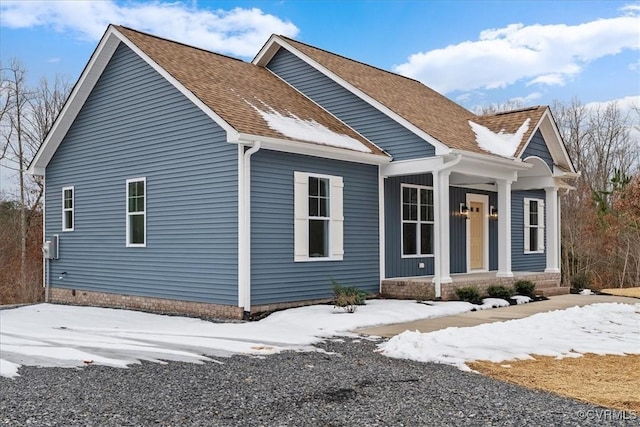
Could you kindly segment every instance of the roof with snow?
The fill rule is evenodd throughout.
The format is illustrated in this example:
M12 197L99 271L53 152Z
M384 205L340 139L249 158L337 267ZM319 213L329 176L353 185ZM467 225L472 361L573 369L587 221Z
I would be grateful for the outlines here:
M519 156L522 152L548 107L544 106L537 106L533 107L480 116L475 119L470 120L496 134L509 135L515 135L519 136L517 142L514 140L510 141L513 146L504 147L505 150L512 150L508 156ZM522 126L527 122L529 126Z
M495 154L505 157L512 157L526 145L547 107L535 107L516 111L483 116L479 116L416 80L374 67L283 36L277 37L335 75L352 85L357 89L389 109L449 148L485 154ZM489 149L478 143L476 134L469 123L471 121L485 127L495 133L516 133L526 119L530 119L528 129L522 134L516 150L509 154L504 154L507 150L497 150Z
M121 26L113 26L123 35L238 132L246 134L334 146L345 149L386 156L382 150L265 69L243 61L147 34Z

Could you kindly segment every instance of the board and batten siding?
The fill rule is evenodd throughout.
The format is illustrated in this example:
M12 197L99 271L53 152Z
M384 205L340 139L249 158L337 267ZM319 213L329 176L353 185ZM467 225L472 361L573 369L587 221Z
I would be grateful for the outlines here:
M251 300L253 305L327 298L332 297L331 278L345 286L354 286L372 293L379 293L379 267L378 170L376 166L353 163L273 151L262 149L251 157ZM342 261L322 261L294 262L294 171L337 176L343 177L344 257Z
M60 259L51 261L50 284L54 287L201 302L237 305L237 147L227 143L224 131L125 45L121 43L46 169L46 238L59 233ZM126 179L146 177L146 247L126 247ZM65 186L75 186L75 231L61 232L61 189Z
M529 157L534 156L538 157L544 161L549 167L553 171L554 162L540 130L538 129L531 139L531 140L521 156L522 159L526 159Z
M511 193L512 240L511 244L512 258L512 271L543 272L546 267L546 253L524 253L524 198L533 198L545 201L545 190L530 190L526 191L515 191ZM547 251L546 232L545 234L545 252ZM547 219L545 214L544 222L545 228L547 225Z
M282 47L267 64L267 68L292 86L387 152L393 156L394 160L401 160L435 156L435 148L427 142L366 102L332 80Z

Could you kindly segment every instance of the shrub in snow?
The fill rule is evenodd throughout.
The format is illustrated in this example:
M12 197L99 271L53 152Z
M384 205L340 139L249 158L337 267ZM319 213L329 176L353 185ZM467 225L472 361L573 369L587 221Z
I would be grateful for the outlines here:
M487 288L487 293L490 298L495 298L499 299L508 300L514 293L513 289L510 287L499 285L495 285Z
M477 305L482 304L482 299L481 294L478 288L474 286L467 287L462 287L455 290L457 296L460 300L472 303Z
M358 305L365 305L366 298L368 293L355 287L344 287L334 280L332 280L332 287L334 294L334 306L343 308L346 312L351 313L355 312Z
M514 283L515 294L531 297L535 296L534 295L535 289L535 285L532 281L528 280L519 280Z
M580 273L573 276L572 275L571 282L571 286L574 290L578 291L582 289L589 288L590 288L590 278L588 274L584 273Z

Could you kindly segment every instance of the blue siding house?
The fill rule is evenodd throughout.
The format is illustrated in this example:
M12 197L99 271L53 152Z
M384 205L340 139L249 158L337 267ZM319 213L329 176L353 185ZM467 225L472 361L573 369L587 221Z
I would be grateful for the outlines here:
M540 106L479 117L419 82L280 36L273 35L250 63L114 25L108 28L29 169L45 179L45 284L48 301L130 308L204 316L242 318L254 313L328 300L333 280L375 293L407 297L408 283L430 289L436 298L447 298L458 284L481 277L508 281L527 273L538 279L560 280L559 196L571 188L565 181L577 176L548 107Z

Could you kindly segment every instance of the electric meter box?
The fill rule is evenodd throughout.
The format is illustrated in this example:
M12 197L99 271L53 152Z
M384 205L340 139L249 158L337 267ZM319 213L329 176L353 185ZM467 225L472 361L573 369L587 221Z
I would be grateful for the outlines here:
M58 235L53 235L51 240L46 241L43 245L43 255L45 259L58 259L59 240Z

